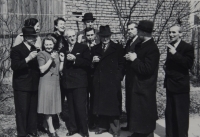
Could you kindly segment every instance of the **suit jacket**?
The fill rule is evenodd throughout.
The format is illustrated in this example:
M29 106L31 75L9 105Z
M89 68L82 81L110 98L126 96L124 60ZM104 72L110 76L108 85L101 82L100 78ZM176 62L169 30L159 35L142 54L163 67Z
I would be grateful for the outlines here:
M62 84L64 88L80 88L87 87L88 83L87 78L87 70L88 70L91 63L90 51L87 45L86 45L76 42L71 52L76 58L75 62L71 61L69 61L65 58L64 66L63 71L63 75L61 79L61 84ZM67 56L69 49L68 43L59 51L62 52Z
M177 51L173 56L170 52L169 54L169 47L167 50L167 58L164 66L166 71L164 83L164 87L166 87L170 92L181 93L188 92L190 91L189 76L189 69L191 69L193 65L194 59L194 47L185 42L181 40L181 41L177 47L176 50Z
M124 62L125 60L123 56L124 52L123 51L123 46L119 44L117 44L111 41L109 46L108 47L104 53L102 50L102 43L98 44L99 45L94 46L94 54L95 56L99 56L101 57L99 62L98 63L94 63L95 68L94 75L93 83L94 91L94 97L93 112L94 114L112 116L119 116L121 111L121 85L120 81L123 79L122 75L122 71L124 66Z
M37 63L37 58L35 58L27 63L26 64L25 58L29 55L31 51L27 48L25 44L22 41L22 43L16 46L11 49L11 56L10 54L11 62L11 67L13 71L13 88L14 90L25 91L36 91L38 90L39 78L40 73L39 68L38 61Z

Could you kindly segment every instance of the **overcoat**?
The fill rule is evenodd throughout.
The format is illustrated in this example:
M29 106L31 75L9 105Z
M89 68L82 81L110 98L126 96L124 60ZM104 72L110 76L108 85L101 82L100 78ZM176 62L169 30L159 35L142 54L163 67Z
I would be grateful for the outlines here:
M118 116L120 115L121 107L121 85L120 81L124 78L122 76L123 64L125 59L123 56L124 51L122 45L114 43L115 42L111 41L108 47L105 52L103 52L102 47L102 43L100 43L94 47L94 54L95 56L99 56L101 57L99 62L94 64L95 68L94 75L93 83L94 87L94 98L93 113L97 115Z
M131 66L134 72L133 75L132 87L130 106L130 122L129 120L130 125L129 130L133 132L140 133L150 133L154 131L156 126L156 120L158 119L157 112L156 97L157 77L158 73L159 59L160 55L159 50L152 37L151 39L143 43L139 44L136 45L135 50L137 57L132 63Z

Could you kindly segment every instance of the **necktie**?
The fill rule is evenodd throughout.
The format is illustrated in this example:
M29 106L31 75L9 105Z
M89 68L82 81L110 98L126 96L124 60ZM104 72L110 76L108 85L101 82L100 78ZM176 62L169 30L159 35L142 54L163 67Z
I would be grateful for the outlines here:
M103 47L102 48L105 53L105 51L106 47L107 46L103 44Z

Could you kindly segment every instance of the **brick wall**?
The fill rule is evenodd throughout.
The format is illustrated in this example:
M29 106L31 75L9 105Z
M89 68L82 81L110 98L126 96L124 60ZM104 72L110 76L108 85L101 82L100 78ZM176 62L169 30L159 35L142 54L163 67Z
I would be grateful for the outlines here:
M175 23L178 17L181 19L184 32L184 36L183 39L190 43L191 39L191 35L189 21L188 23L189 18L188 14L190 10L189 7L190 6L188 1L181 1L167 0L158 8L158 12L155 19L155 24L153 36L158 44L160 51L161 55L160 62L159 77L164 78L164 73L162 69L162 66L165 61L166 55L166 48L164 45L167 43L168 39L167 31L170 26ZM66 3L65 12L66 13L65 17L67 21L67 27L71 27L77 30L76 20L78 23L81 31L85 27L81 20L83 18L81 17L78 18L71 14L74 12L82 12L83 14L87 12L92 12L96 19L95 24L95 28L99 28L100 25L110 25L112 31L116 33L120 33L120 25L119 18L116 11L114 7L114 0L87 0L83 1L77 0L66 0L65 3ZM133 9L133 12L131 16L131 20L138 22L143 19L154 20L154 15L158 5L157 0L140 0ZM119 3L119 9L123 18L122 17L123 24L126 20L126 18L129 14L131 7L137 0L115 0L118 1L123 1ZM112 40L123 39L123 36L120 34L115 34L112 36Z

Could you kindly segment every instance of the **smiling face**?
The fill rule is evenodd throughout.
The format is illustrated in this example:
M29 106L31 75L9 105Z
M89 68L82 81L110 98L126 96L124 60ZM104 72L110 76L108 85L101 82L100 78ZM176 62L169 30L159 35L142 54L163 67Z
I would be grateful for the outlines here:
M179 26L174 26L170 28L169 33L170 43L173 42L177 42L180 38L182 36L181 29Z
M40 32L40 25L38 21L35 26L34 27L34 28L37 34L38 33Z
M59 32L64 32L65 30L65 22L62 20L58 20L57 26L56 24L55 27Z
M128 25L128 33L130 38L134 38L137 34L137 31L136 24L132 24Z
M51 53L53 51L54 45L53 41L51 40L45 40L44 43L44 48L46 52Z

